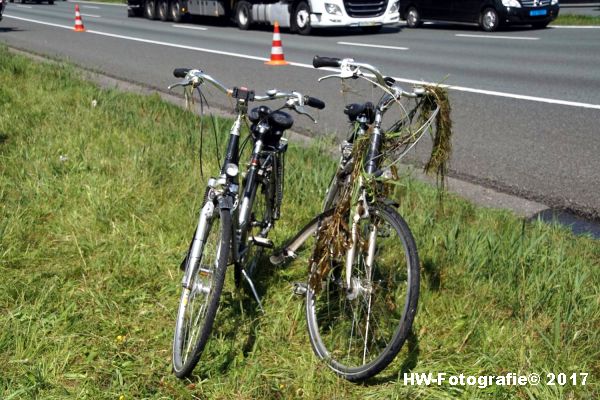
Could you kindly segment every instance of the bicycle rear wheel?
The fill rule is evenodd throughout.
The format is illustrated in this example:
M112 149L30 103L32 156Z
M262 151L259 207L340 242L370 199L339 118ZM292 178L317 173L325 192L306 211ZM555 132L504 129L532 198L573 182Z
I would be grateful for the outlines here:
M264 247L254 242L254 240L260 241L267 239L268 233L272 223L272 212L270 195L268 187L261 181L252 190L252 203L250 204L251 210L249 224L243 245L244 245L240 266L247 272L250 277L253 277L257 269L260 260L264 251Z
M360 240L353 263L351 285L346 284L345 255L338 260L330 260L330 270L318 283L308 287L306 299L306 311L308 328L311 344L317 356L324 360L333 371L350 381L360 381L373 376L385 368L396 356L410 332L416 312L419 292L419 264L416 245L407 224L395 210L383 204L377 204L369 207L370 216L359 223ZM370 246L374 251L374 261L370 268L367 264L367 254ZM316 264L311 268L315 272Z
M190 375L196 365L205 346L214 322L224 281L229 254L231 238L231 216L229 210L221 210L215 209L207 224L206 232L200 254L199 264L197 270L191 281L191 289L183 289L179 304L173 343L173 369L176 376L182 378ZM186 269L194 267L190 263L193 258L188 255Z

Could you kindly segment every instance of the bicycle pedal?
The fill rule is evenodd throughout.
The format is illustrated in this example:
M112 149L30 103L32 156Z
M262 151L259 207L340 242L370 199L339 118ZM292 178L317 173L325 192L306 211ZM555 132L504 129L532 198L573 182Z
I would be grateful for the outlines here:
M255 237L254 236L250 238L250 239L254 244L260 247L270 248L274 247L273 243L269 238Z
M293 293L298 296L305 296L307 292L307 284L303 282L295 282L293 285Z
M272 255L269 259L272 265L276 265L275 266L283 264L286 260L295 258L296 254L293 252L287 249L283 249L283 250L279 252Z

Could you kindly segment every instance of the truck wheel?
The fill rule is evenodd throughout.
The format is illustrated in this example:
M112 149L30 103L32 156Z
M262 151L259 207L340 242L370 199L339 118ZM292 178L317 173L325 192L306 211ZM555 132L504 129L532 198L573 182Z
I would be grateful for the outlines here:
M251 12L252 6L248 1L243 0L237 3L235 15L235 21L237 24L239 29L244 30L248 30L252 22L252 16Z
M420 26L422 22L421 21L420 15L416 7L411 7L407 10L405 18L407 22L408 27L413 28L419 27Z
M158 0L158 4L157 9L158 16L161 21L167 21L170 19L169 10L169 1L167 0Z
M152 20L156 19L156 0L146 0L144 4L144 16L148 19Z
M170 16L173 21L178 23L182 21L184 17L184 13L180 10L182 10L181 0L171 0L169 3L169 12Z
M307 2L303 0L296 6L292 14L291 23L291 30L298 33L302 35L309 35L312 29L310 23L310 8Z
M497 30L499 26L499 22L500 22L498 14L496 10L492 8L486 8L482 13L480 17L480 25L483 30L487 32L493 32Z

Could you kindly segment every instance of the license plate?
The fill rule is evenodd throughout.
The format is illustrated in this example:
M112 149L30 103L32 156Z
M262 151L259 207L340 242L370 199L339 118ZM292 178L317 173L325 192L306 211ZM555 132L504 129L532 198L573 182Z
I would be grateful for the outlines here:
M543 16L547 14L547 10L543 9L541 10L531 10L530 12L530 16Z
M358 26L363 27L374 26L378 26L382 24L379 22L369 21L367 22L360 22L359 21Z

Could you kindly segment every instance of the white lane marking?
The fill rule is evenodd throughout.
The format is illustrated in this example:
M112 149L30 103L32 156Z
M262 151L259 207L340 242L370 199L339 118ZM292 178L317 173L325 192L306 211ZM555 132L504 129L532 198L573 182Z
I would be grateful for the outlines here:
M102 2L98 2L82 0L66 0L67 2L72 3L77 3L82 5L91 4L96 4L106 6L108 6L128 7L128 5L126 4L112 3Z
M186 25L172 24L173 27L188 29L195 30L200 30L205 31L209 29L204 27L190 26Z
M509 36L505 36L487 35L465 34L456 34L454 35L458 37L479 38L501 39L523 40L539 40L539 38L535 37L529 37Z
M16 8L23 8L30 9L34 8L32 6L22 5L16 5Z
M82 8L91 9L101 9L101 7L92 6L86 5L82 5Z
M553 25L549 27L549 28L555 29L553 28L558 28L577 29L600 29L600 26L594 25L585 26L581 26L557 25Z
M88 14L82 13L79 15L83 16L95 18L102 18L102 17L98 15Z
M448 85L438 85L452 90L501 97L518 99L551 104L561 105L600 110L600 104L595 104L569 101L502 92L458 86ZM203 48L183 45L173 43L157 41L91 30L87 30L88 33L145 43L159 45L188 50L203 52L240 58L261 61L268 61L269 58L247 55L217 50ZM9 15L4 17L45 25L71 30L73 26L68 26ZM434 85L437 83L394 77L396 81L413 84L426 85ZM289 62L290 65L314 70L312 64ZM339 69L333 68L319 68L322 70L339 72Z
M452 85L438 84L430 82L393 77L395 80L406 83L422 85L436 85L452 90L470 93L488 95L498 97L510 98L544 103L592 109L600 110L600 104L595 104L562 100L525 95L474 88L465 87Z
M409 50L409 48L405 47L390 46L384 45L379 45L360 43L339 41L337 44L351 46L365 47L380 48L384 49L405 50Z

